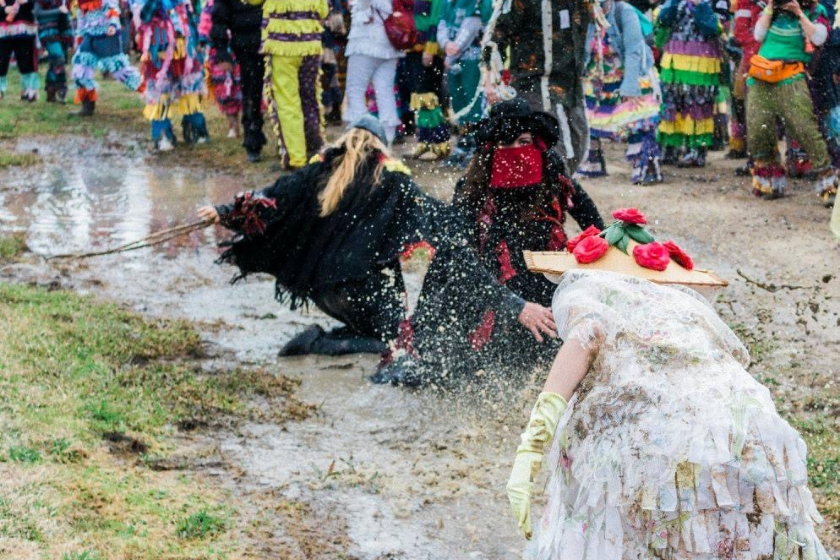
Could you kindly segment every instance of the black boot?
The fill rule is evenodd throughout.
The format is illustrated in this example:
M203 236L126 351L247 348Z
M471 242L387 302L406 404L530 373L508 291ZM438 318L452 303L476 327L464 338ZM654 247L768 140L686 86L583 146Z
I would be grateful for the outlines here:
M73 116L84 117L89 117L94 115L95 109L95 101L83 100L81 104L81 108L77 111L70 114Z
M368 379L375 384L390 384L395 386L418 387L424 384L426 381L421 374L418 366L416 362L409 358L403 358L380 367L376 373Z
M311 354L334 356L362 353L381 354L387 350L387 345L383 342L375 338L364 336L357 333L345 326L336 328L326 333L315 341L311 346Z
M278 356L283 357L307 355L312 353L311 349L319 339L325 334L323 328L318 325L313 325L296 335L279 351Z

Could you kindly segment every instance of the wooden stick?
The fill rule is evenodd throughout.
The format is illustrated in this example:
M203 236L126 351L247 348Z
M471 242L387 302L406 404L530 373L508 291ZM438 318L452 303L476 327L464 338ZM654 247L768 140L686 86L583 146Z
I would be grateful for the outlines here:
M170 228L153 233L144 238L127 243L110 249L83 253L75 253L54 255L46 258L47 261L60 259L63 260L77 260L86 258L130 251L162 244L172 239L206 228L214 223L211 221L199 221Z

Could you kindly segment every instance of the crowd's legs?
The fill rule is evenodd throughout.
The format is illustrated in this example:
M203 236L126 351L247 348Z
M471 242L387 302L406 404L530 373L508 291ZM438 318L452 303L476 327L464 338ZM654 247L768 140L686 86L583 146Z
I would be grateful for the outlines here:
M279 152L284 166L290 168L301 168L308 162L308 156L317 152L323 145L323 117L319 100L321 94L320 75L321 55L289 56L271 55L267 62L267 71L266 84L276 128Z
M37 72L37 57L36 38L34 34L0 39L0 98L5 97L7 86L7 78L11 57L14 54L21 77L21 99L27 101L36 101L40 85L40 78Z
M379 119L385 130L388 143L393 142L397 128L401 122L398 116L394 88L398 58L380 58L359 54L350 55L348 62L346 95L347 99L347 113L343 119L349 122L353 122L368 112L365 97L368 84L372 83L375 93Z
M243 133L243 146L252 161L258 160L263 147L267 141L263 128L264 121L262 109L263 83L265 72L264 57L255 52L245 51L237 49L233 51L240 66L240 70L242 97L242 107L241 122Z
M784 195L786 181L785 170L780 161L777 144L776 119L780 118L785 128L799 143L809 157L817 177L815 187L817 194L824 198L836 193L837 174L830 161L826 143L818 126L810 93L805 79L798 79L788 83L772 84L755 80L748 90L747 117L749 123L748 148L754 160L753 175L753 187L755 194L767 198L777 198Z

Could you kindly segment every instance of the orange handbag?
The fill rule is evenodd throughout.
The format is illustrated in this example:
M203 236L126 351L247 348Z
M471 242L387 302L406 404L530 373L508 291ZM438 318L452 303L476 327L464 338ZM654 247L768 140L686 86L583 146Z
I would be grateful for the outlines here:
M757 54L751 57L748 74L755 79L769 83L777 83L794 76L805 71L804 63L800 61L794 62L789 62L777 60L770 60Z

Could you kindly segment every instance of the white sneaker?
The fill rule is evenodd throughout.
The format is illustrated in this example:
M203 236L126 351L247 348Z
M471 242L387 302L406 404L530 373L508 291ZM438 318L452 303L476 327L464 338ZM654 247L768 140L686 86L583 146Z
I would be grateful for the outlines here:
M198 138L195 143L198 144L205 144L209 142L209 137L207 136L202 136Z
M238 136L235 129L231 128L230 127L228 134L227 133L227 138L234 139Z
M164 135L157 143L157 147L158 151L164 152L171 151L174 147L173 143L170 141L168 137Z

